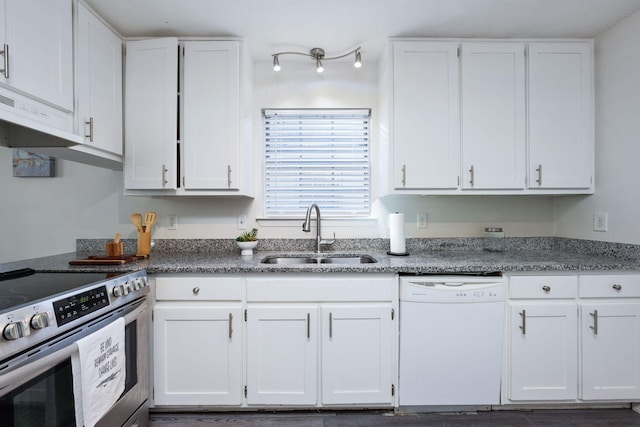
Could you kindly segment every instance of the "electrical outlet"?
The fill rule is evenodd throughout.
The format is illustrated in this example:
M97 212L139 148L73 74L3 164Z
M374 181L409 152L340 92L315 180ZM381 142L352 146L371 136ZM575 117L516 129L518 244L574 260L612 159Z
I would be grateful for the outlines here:
M417 228L420 229L426 229L427 227L427 214L425 213L418 213L417 216Z
M239 215L237 218L237 229L240 230L244 230L246 229L247 217L246 215Z
M607 232L608 230L608 213L606 212L594 212L593 225L593 230L596 231Z
M176 215L169 215L169 223L168 230L177 230L178 228L178 216Z

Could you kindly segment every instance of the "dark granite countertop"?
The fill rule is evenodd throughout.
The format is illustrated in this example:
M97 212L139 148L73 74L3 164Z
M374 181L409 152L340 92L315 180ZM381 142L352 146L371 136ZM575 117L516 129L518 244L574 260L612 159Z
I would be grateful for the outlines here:
M264 264L260 261L268 255L310 255L310 251L286 251L280 250L256 251L252 257L241 257L238 251L220 252L192 251L154 251L148 259L117 266L71 266L68 261L84 258L92 254L87 252L76 252L21 261L1 264L0 271L29 267L42 272L123 272L144 269L150 274L205 273L266 273L289 272L318 273L451 273L500 271L505 272L540 272L640 270L640 262L634 258L582 253L567 249L549 248L527 249L510 249L503 252L488 252L476 248L451 250L443 249L413 249L408 256L391 256L379 249L367 250L332 251L327 254L367 254L376 259L377 263L352 265L338 264L315 264L281 265Z

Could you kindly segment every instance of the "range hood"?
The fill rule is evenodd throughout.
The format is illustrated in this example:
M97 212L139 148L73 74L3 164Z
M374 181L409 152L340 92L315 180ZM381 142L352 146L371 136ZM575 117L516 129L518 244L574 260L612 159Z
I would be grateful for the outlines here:
M0 146L22 149L30 152L115 170L122 170L122 156L117 155L86 145L83 137L72 132L73 126L73 113L59 110L9 91L4 88L0 88Z

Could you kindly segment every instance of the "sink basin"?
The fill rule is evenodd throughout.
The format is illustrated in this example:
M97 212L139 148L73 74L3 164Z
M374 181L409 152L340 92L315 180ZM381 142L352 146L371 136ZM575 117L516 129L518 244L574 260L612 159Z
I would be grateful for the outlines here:
M293 256L269 256L260 261L265 264L293 265L304 264L361 264L376 263L377 261L372 257L368 255L343 255L332 254L328 255Z

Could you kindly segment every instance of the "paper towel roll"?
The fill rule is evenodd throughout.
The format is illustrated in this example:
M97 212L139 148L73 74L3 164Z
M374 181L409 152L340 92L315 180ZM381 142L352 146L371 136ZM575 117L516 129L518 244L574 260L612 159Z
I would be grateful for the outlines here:
M406 254L405 235L405 228L404 213L393 213L389 215L390 243L390 254Z

